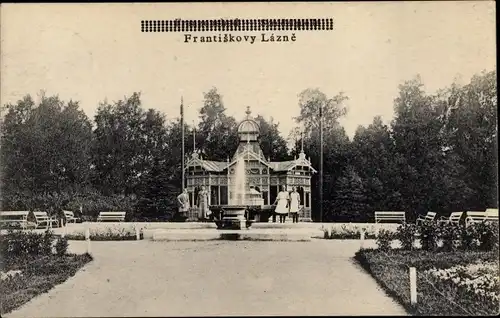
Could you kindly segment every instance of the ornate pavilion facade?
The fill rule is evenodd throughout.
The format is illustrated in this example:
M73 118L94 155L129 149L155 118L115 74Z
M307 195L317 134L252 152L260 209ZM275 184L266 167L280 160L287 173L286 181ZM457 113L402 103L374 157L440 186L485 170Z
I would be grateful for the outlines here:
M250 117L250 111L248 106L246 113L246 118L238 125L239 145L231 159L225 162L206 160L195 152L186 164L186 186L188 190L192 208L189 214L189 219L193 220L197 219L196 200L198 191L202 185L209 191L209 205L215 206L226 205L230 203L233 196L231 184L234 183L235 166L239 158L245 160L247 190L252 186L261 193L264 201L263 209L270 209L282 185L289 191L295 186L300 195L303 208L299 216L300 221L311 221L311 174L318 172L313 168L302 149L297 159L289 161L273 162L265 158L259 143L260 128L258 123Z

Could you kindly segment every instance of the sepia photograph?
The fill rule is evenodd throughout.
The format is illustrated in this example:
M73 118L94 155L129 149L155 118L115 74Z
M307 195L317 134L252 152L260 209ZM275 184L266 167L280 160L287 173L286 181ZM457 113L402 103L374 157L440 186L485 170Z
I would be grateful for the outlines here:
M491 316L500 314L496 36L496 5L494 1L348 1L344 2L84 3L2 3L0 13L0 313L2 317L352 316L388 315L393 316Z

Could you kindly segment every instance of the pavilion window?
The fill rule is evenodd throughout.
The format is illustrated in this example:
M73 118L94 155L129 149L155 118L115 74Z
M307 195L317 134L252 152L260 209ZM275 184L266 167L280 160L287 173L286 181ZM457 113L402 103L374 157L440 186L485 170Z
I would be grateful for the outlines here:
M269 205L268 198L268 191L263 191L262 193L264 201L264 205Z
M305 201L305 207L310 207L309 196L308 192L307 194L306 192Z

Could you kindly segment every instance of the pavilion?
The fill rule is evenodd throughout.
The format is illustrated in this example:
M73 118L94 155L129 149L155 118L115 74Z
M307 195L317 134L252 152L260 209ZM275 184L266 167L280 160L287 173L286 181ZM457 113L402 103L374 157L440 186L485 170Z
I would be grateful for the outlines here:
M295 186L300 195L303 208L299 216L299 221L311 221L311 175L317 172L312 166L302 149L297 159L289 161L274 162L265 157L259 143L260 126L250 115L250 110L247 106L246 118L238 125L239 145L232 157L225 162L206 160L195 151L186 164L186 184L189 194L190 202L192 207L197 204L196 199L199 189L203 184L209 193L209 206L220 206L227 205L233 195L230 185L235 172L235 163L242 157L245 161L248 187L252 186L262 194L265 209L271 209L271 205L274 201L281 185L285 186L288 192ZM196 207L191 209L188 220L197 220Z

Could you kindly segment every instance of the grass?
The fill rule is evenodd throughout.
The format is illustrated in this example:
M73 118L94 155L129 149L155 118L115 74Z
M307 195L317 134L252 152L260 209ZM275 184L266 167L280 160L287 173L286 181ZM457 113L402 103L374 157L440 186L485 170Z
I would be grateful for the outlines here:
M3 315L8 313L28 302L33 298L48 291L57 285L65 281L69 278L75 275L75 273L93 259L89 254L78 255L74 254L68 254L63 256L52 255L28 259L19 259L2 268L2 271L7 272L11 270L21 270L22 275L16 275L0 282L0 305L0 314Z
M477 315L491 315L498 314L499 308L489 306L475 295L465 293L459 288L449 285L435 284L437 290L430 284L424 271L433 268L448 268L458 265L463 265L483 261L493 261L498 262L498 254L491 252L465 251L444 252L438 253L418 250L414 251L392 250L385 253L375 249L365 249L356 253L355 258L366 271L370 273L386 293L401 303L411 315L458 315L462 316L470 314ZM417 305L411 305L410 300L409 271L407 267L415 267L417 271Z

